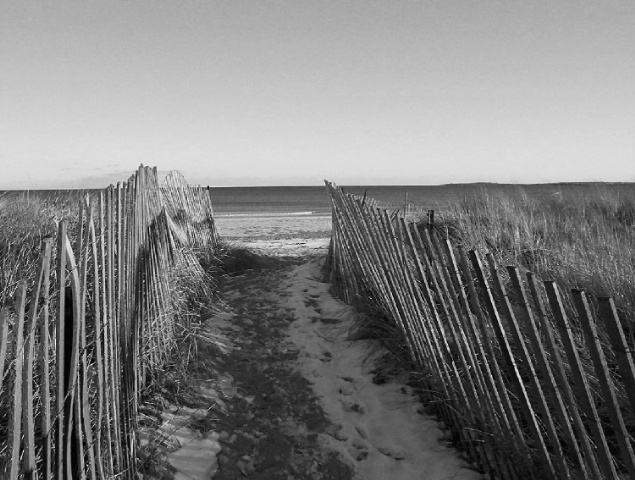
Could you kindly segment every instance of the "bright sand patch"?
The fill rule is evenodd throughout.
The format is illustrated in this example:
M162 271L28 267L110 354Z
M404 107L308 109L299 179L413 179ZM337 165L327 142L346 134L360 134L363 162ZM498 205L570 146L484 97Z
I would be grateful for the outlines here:
M167 455L169 463L175 468L174 480L207 479L212 478L217 469L217 462L216 455L221 449L218 439L219 435L214 431L205 436L187 426L193 419L207 417L208 411L182 408L174 412L165 412L161 415L164 421L160 429L165 436L170 438L176 449Z
M323 458L331 452L350 468L354 480L439 480L452 479L468 480L485 478L469 468L453 449L443 445L443 433L434 419L418 413L422 406L409 387L395 381L380 385L373 384L372 376L363 367L363 361L372 345L369 341L347 341L346 337L352 323L353 311L328 293L328 284L322 282L320 269L328 244L328 233L321 228L330 227L330 217L221 217L217 223L220 234L260 253L283 256L310 257L315 259L296 267L288 275L268 284L268 295L279 299L279 305L257 315L276 316L285 311L293 318L287 329L289 341L298 348L300 354L289 363L311 383L313 392L332 426L317 435L322 455L313 458ZM170 453L170 463L178 469L177 478L204 479L214 478L219 451L218 434L213 432L204 438L186 427L172 428L182 448ZM265 306L268 301L256 290L245 291L233 290L230 295L245 296L245 308L249 304ZM222 314L210 324L231 328L233 315ZM175 421L177 427L184 419L166 416L166 425ZM189 413L190 418L198 413L194 411ZM250 469L241 469L246 476Z
M215 219L218 230L221 238L243 248L248 248L259 254L269 255L299 257L327 254L332 223L330 216L316 215L261 215L255 216L237 215L235 216L221 216Z
M421 406L409 387L394 381L381 385L373 384L371 375L363 369L363 361L372 345L370 341L347 341L346 336L353 323L351 309L328 294L328 284L320 282L320 265L323 259L312 261L296 267L290 276L287 288L289 306L294 309L296 318L289 330L290 339L300 349L299 368L310 381L329 419L340 428L333 436L326 436L328 447L340 453L353 466L358 478L366 480L405 480L478 479L484 477L468 467L454 449L441 445L443 433L434 419L416 412Z

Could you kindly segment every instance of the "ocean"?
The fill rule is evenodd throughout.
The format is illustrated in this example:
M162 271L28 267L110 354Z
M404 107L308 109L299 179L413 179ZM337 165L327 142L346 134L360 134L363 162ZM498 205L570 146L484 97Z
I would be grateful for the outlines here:
M505 184L454 184L434 186L343 186L344 191L359 195L366 195L377 200L384 208L397 209L403 208L407 196L408 204L422 211L432 209L440 212L451 203L484 190L489 193L508 192L521 189L530 196L541 197L558 195L563 198L576 198L597 193L604 190L635 197L635 183L562 183L560 184L535 184L527 185ZM221 216L254 215L330 215L331 209L325 186L295 186L275 187L210 187L210 193L216 214Z
M473 184L454 184L430 186L422 185L382 186L378 185L360 186L342 186L345 191L359 195L366 195L377 200L382 207L390 209L402 209L407 198L410 208L422 212L432 209L442 214L447 206L464 198L484 191L491 194L511 192L521 190L531 197L547 197L556 195L564 199L578 198L606 193L628 197L635 202L635 183L565 183L543 184L500 184L477 183ZM210 193L216 216L264 215L331 215L331 208L325 186L268 186L266 187L210 187ZM33 195L56 202L65 201L76 204L83 192L95 193L99 190L35 190L30 192L24 191L0 191L0 196Z

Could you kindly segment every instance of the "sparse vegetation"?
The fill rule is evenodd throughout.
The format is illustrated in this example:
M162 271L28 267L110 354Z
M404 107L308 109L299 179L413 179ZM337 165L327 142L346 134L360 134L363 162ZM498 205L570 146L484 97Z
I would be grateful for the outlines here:
M19 195L10 195L5 193L0 196L0 307L12 307L12 300L19 282L23 280L31 281L35 274L40 253L41 240L49 235L54 235L56 231L56 222L62 219L77 220L71 213L75 211L67 195L62 192L58 195L54 195L44 198L26 193ZM72 222L69 230L74 230L75 226Z
M467 248L492 253L500 265L513 264L534 272L545 279L554 279L563 289L580 288L595 297L612 296L623 318L634 318L635 304L635 186L630 194L605 187L590 188L567 196L557 194L546 197L531 196L521 187L505 191L484 189L479 193L466 197L450 206L446 212L438 212L436 228L442 235Z
M177 224L166 214L165 206L157 205L156 173L141 167L142 178L136 177L138 190L124 189L125 200L113 207L112 189L104 190L104 209L108 212L103 222L96 209L98 196L93 195L81 214L79 204L84 192L9 192L0 196L0 308L7 308L2 313L2 340L8 351L1 359L4 388L0 389L0 438L8 439L13 419L22 416L10 402L14 390L20 392L31 384L20 381L22 363L49 364L44 358L59 358L56 353L58 302L54 289L58 289L55 266L57 250L53 241L50 277L46 277L51 299L42 307L32 300L43 284L36 272L40 269L42 240L48 236L57 238L59 221L66 220L65 241L70 242L69 256L74 254L78 268L69 268L76 278L67 277L65 287L72 285L83 306L73 318L85 327L80 335L88 355L78 360L89 373L83 384L87 392L88 407L97 411L96 403L120 394L119 383L102 381L119 374L109 362L103 362L115 329L107 330L105 319L116 322L122 312L127 315L120 325L130 326L133 313L141 311L141 345L138 356L123 356L124 348L112 352L131 371L139 372L139 394L144 397L154 389L170 390L170 381L179 381L179 374L200 357L200 349L215 348L217 339L206 336L202 322L216 309L218 276L222 273L214 256L216 238L210 206L203 195L198 213L205 218ZM45 401L43 391L53 384L53 396L59 393L57 372L50 368L43 374L39 365L33 373L33 390L25 393L30 415L40 419L43 403L55 404L49 396ZM52 339L42 335L45 323L26 333L17 319L26 316L33 318L45 308L50 313L49 324ZM0 472L17 469L11 442L0 442ZM37 444L38 458L30 468L43 468L38 440L23 440L27 444ZM15 307L18 292L28 291L26 306ZM128 465L125 452L115 469L135 468L133 459ZM32 353L20 347L23 335L34 345ZM114 298L108 298L108 288L113 285L114 270L118 284ZM182 178L173 176L172 181L181 192L187 184ZM82 224L85 249L76 241ZM165 200L174 203L191 200L179 197ZM128 398L134 399L130 384L126 384ZM102 426L103 416L91 427ZM101 431L108 430L109 440L113 422ZM106 262L115 265L112 271L106 267ZM151 241L143 243L141 239L146 235ZM105 316L109 310L117 319ZM65 307L69 307L69 287ZM118 206L117 218L111 216ZM67 342L74 349L79 344ZM153 207L151 213L142 207ZM48 347L41 341L48 338ZM133 419L126 428L137 422Z
M542 478L545 465L564 471L569 470L569 452L559 452L557 465L524 440L545 438L538 426L519 434L529 423L513 428L505 427L489 438L498 427L489 420L503 414L500 409L514 410L520 401L541 409L550 420L550 445L558 450L563 440L554 415L556 402L536 395L541 391L567 392L572 410L585 403L593 405L597 431L591 440L602 445L619 473L626 472L634 462L621 446L620 439L631 436L635 425L615 354L617 342L609 342L605 326L588 319L581 290L586 291L591 308L601 305L601 296L614 298L622 323L633 344L635 249L635 191L621 188L580 186L577 193L568 188L567 195L530 195L522 188L484 188L437 211L434 229L444 241L478 252L455 270L442 248L436 248L436 235L424 238L420 248L406 240L404 250L395 238L405 238L405 231L395 215L378 215L372 205L364 210L362 198L352 199L327 182L338 214L334 219L335 235L329 274L342 298L359 310L371 312L365 326L388 345L387 337L411 337L413 359L421 357L416 367L423 380L422 386L428 404L440 401L442 415L459 435L455 444L471 450L472 440L464 434L466 428L487 442L495 438L491 454L514 458L509 467L521 477L534 470ZM549 295L548 310L521 297L526 294L514 286L513 275L506 275L505 264L536 273L539 279L554 280L562 293L560 298L552 283L536 286L537 296ZM478 399L494 384L493 364L502 375L496 382L504 382L510 392L492 402ZM535 328L530 333L529 310L535 320L540 309L540 331L549 333L548 348ZM483 417L474 414L471 398L495 409ZM591 438L585 426L576 426L575 441ZM499 267L495 275L483 256L490 251ZM482 386L473 385L467 372L482 372ZM539 353L549 355L539 370L533 364ZM381 315L372 314L373 297L379 298ZM425 218L419 222L419 231L432 227ZM547 373L558 366L558 381ZM456 294L457 285L466 291L465 298ZM384 318L398 328L386 329ZM620 416L621 425L615 426L612 418ZM574 384L580 404L569 388ZM481 458L483 453L471 453L471 458ZM563 319L561 301L569 321ZM576 375L584 377L584 382L576 381ZM595 462L591 453L585 461Z

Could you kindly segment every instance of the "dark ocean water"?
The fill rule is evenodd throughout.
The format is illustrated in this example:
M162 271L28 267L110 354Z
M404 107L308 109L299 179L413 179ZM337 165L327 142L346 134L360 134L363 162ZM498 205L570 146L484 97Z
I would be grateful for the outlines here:
M565 199L597 194L606 191L616 192L635 198L635 184L566 183L559 184L512 185L508 184L455 184L436 186L360 186L341 187L347 192L370 197L379 201L386 208L398 209L403 207L407 195L408 203L422 210L433 209L441 212L448 204L456 202L466 197L485 191L491 194L511 192L521 190L530 196L543 197L558 195ZM234 215L254 213L259 214L278 214L287 213L324 215L332 213L325 186L289 186L287 187L210 187L210 193L215 211L219 215Z
M342 186L345 191L359 195L366 195L377 200L383 208L398 209L403 208L406 197L410 206L423 211L433 209L441 213L449 205L470 196L484 192L489 194L523 192L532 197L544 198L556 195L565 200L608 194L628 197L635 202L635 183L564 183L560 184L540 184L524 185L502 184L454 184L435 186ZM326 188L322 186L286 186L284 187L210 187L210 195L217 215L265 214L297 214L330 215L331 209ZM0 196L31 195L50 200L55 203L66 202L77 204L83 192L79 190L35 190L30 192L20 191L0 192ZM91 194L99 190L91 190Z

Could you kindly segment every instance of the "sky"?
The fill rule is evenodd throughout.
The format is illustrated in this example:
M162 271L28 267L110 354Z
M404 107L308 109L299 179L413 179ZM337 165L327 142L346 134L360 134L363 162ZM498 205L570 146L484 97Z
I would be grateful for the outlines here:
M320 185L325 178L340 184L438 184L473 182L538 183L568 181L635 181L635 3L630 1L536 0L521 2L478 0L403 1L257 0L99 0L0 0L0 189L98 188L128 177L140 164L155 166L161 171L180 170L190 182L216 186L269 185Z

